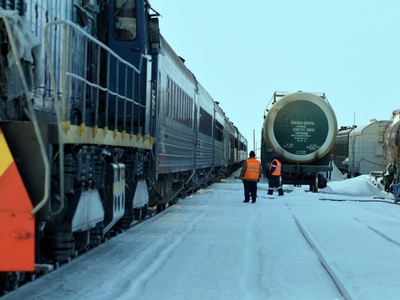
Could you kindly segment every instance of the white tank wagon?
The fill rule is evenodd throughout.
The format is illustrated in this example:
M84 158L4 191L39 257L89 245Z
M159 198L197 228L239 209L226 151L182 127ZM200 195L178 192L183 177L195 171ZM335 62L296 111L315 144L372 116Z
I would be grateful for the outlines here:
M400 109L393 111L384 133L382 163L383 179L382 181L385 191L393 193L395 198L395 202L400 202L400 194L399 196L400 186L399 166L400 150Z
M282 180L283 184L292 184L296 185L309 184L312 191L316 192L318 188L322 188L326 186L326 178L332 170L332 163L331 151L335 142L337 131L337 123L336 116L331 106L327 100L324 94L320 95L304 92L297 92L289 94L280 94L275 92L273 96L272 106L268 108L264 120L262 139L262 158L264 170L268 164L271 157L272 152L276 153L282 160ZM322 172L326 172L327 176L322 176Z
M388 122L387 120L383 120L379 121L375 119L371 119L368 124L354 128L349 134L348 156L343 163L347 165L349 176L356 176L382 170L382 155L384 132Z
M339 170L344 174L348 174L348 166L346 161L349 155L349 138L350 132L356 128L358 126L354 125L352 126L342 126L338 129L335 144L333 150L333 159L334 163Z

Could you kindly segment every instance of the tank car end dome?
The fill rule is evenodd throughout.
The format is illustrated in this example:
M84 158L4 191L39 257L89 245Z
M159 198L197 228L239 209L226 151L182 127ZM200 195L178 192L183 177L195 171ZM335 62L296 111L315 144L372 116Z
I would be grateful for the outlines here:
M324 99L312 93L300 92L296 92L283 97L274 104L268 112L264 121L264 137L268 144L274 152L287 161L295 163L310 163L324 157L331 149L335 142L337 127L337 122L335 114L329 103Z

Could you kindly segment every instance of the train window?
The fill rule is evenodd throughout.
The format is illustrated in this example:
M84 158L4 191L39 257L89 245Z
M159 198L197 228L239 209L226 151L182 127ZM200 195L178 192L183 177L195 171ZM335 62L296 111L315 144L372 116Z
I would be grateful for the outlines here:
M188 95L187 94L188 104L187 124L189 128L192 128L193 126L193 98Z
M184 114L184 119L183 121L185 125L189 127L189 101L188 96L185 92L184 95L184 105L185 109Z
M199 130L200 132L209 136L213 135L212 134L212 116L206 112L203 108L200 108L200 126Z
M182 95L181 90L179 86L177 86L177 88L176 109L177 113L176 120L179 124L181 122L182 106L182 104L181 99L182 101L181 93Z
M178 122L182 124L183 118L184 105L183 100L183 91L179 86L179 96L178 101L179 113Z
M170 119L178 123L191 128L193 125L193 99L178 85L168 76L167 79L167 91L166 116Z
M115 12L114 16L115 16L114 20L115 24L115 35L117 39L124 40L132 40L136 38L137 34L136 8L135 0L115 0Z
M214 138L219 141L223 141L223 132L224 128L222 124L220 122L216 121L215 123L215 127Z
M171 117L171 80L168 75L167 80L167 106L166 104L167 108L167 116L170 117Z
M173 82L171 83L170 98L170 112L169 117L172 119L174 119L175 115L175 97L175 87Z
M173 115L173 120L177 120L178 115L177 104L178 91L176 83L174 81L173 85L174 89L173 87L173 109L172 107Z

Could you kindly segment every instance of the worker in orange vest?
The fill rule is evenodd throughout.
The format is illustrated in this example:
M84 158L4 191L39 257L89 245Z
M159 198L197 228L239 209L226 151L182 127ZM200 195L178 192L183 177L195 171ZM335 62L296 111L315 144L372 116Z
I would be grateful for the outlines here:
M255 203L257 195L257 183L259 180L261 173L261 167L260 160L256 159L254 151L250 151L248 159L244 162L239 178L242 179L244 186L244 194L245 198L243 202L248 204L251 196L252 202L250 203Z
M269 182L268 195L272 195L273 193L273 189L276 188L279 196L283 196L284 195L283 190L281 184L281 163L279 158L277 154L273 153L271 156L271 162L268 171L268 180Z

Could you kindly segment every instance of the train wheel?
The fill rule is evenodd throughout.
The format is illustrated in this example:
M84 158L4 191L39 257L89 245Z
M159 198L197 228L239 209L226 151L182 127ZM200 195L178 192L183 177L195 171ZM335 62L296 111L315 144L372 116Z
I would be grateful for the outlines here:
M146 205L142 208L141 219L142 220L146 219L146 218L148 214L148 206Z
M158 204L157 205L157 211L158 213L163 211L164 209L165 211L166 205L165 203L160 203Z
M318 193L316 192L318 192L318 188L319 180L318 174L314 174L313 184L312 182L310 185L310 192Z
M135 208L134 211L134 220L140 220L142 217L142 210L139 208Z
M31 282L36 280L36 278L37 274L34 272L28 272L30 273L26 273L25 277L25 281L27 282Z
M2 295L17 289L19 287L19 283L21 279L21 276L19 272L4 272L0 273L0 298Z
M72 233L68 232L63 233L59 232L60 233L55 233L47 235L43 240L42 243L44 255L48 260L55 262L64 262L68 261L73 254L75 249L75 241Z

